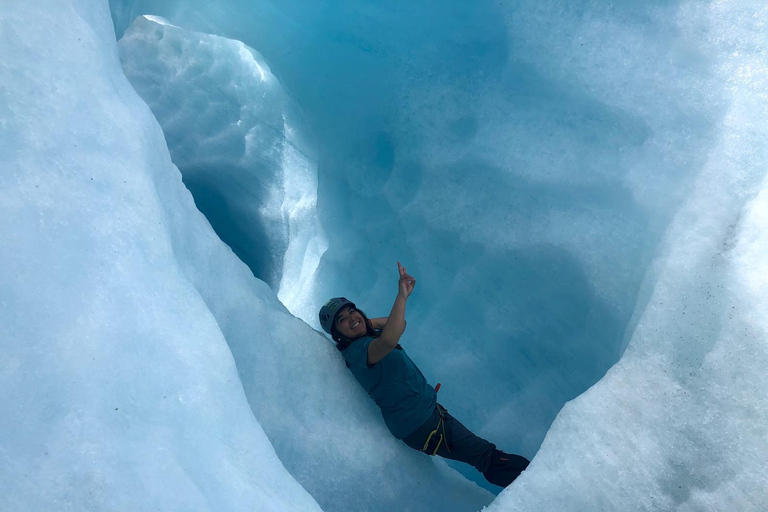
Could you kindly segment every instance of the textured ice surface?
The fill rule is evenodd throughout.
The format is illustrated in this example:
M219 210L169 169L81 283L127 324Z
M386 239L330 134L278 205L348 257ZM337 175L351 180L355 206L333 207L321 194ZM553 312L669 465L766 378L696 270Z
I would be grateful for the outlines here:
M290 323L276 301L258 308L276 311L257 315L238 304L241 284L218 281L201 293L204 297L215 296L221 304L208 301L231 347L249 401L287 468L323 506L335 510L388 510L404 508L414 510L478 508L488 502L491 496L467 482L458 482L447 468L430 469L432 464L393 439L381 421L380 414L341 363L338 353L319 335L298 319ZM239 42L179 29L161 21L139 17L120 41L120 53L126 74L143 94L172 135L169 144L189 168L199 168L208 154L230 156L226 146L214 144L230 126L220 121L223 116L203 116L193 106L213 90L223 103L231 89L238 94L263 88L264 79L275 82L265 64L257 64L263 73L240 73L234 81L228 68L241 69L243 60L251 67L254 55ZM244 210L259 202L258 195L249 193L237 198L251 173L272 170L258 163L265 158L250 158L228 170L230 180L219 181L218 165L206 165L205 179L213 184L228 201L241 201ZM279 92L250 94L238 103L240 110L263 113L255 116L257 127L264 124L263 118L288 102ZM262 130L249 134L255 144L284 149L286 136L297 138L294 133ZM310 246L308 258L315 256L311 246L319 236L308 219L307 233L292 228L291 233L303 247ZM301 186L293 180L307 178L305 174L293 172L287 184L274 178L270 183L263 174L253 175L253 182L261 181L278 190ZM239 218L242 212L229 210L218 219L225 223L238 220L259 221L258 212ZM246 225L244 233L234 235L256 245L263 242L263 233L249 231ZM301 267L283 266L284 279L301 271ZM411 505L401 505L402 492L411 496ZM234 130L233 139L240 140L239 124ZM315 187L305 193L313 200ZM283 228L278 222L268 229ZM191 181L184 170L185 182ZM213 124L213 132L204 130ZM257 332L259 343L253 341Z
M650 133L644 120L633 112L627 114L537 70L516 53L497 4L419 3L390 12L387 5L341 3L332 7L293 2L265 3L260 10L235 1L211 9L201 3L113 3L116 19L146 12L161 14L178 24L240 38L263 53L287 89L301 104L319 140L318 209L330 242L318 269L315 295L307 299L310 312L331 295L352 297L370 314L385 315L392 301L394 261L402 259L419 279L419 291L409 307L409 329L405 342L429 379L443 383L441 400L469 426L507 450L533 456L561 405L594 383L619 356L624 345L623 334L633 310L636 293L668 210L650 219L623 179L633 161L648 154L652 171L662 175L670 166L658 152L642 147ZM691 143L704 146L707 137L699 137Z
M721 66L733 51L757 56L763 36L759 3L660 2L596 4L592 2L339 2L331 4L285 0L255 4L233 0L223 2L112 0L113 16L120 31L139 13L158 13L186 27L236 38L259 50L304 112L318 139L318 210L330 245L319 264L311 311L330 295L346 295L372 314L385 314L391 302L393 261L400 258L419 279L419 291L409 306L409 330L404 342L429 379L442 382L441 399L478 432L506 449L533 456L562 405L594 384L621 355L652 292L654 275L640 288L671 218L688 196L726 130L724 122L732 100L730 76Z
M710 48L712 82L721 84L721 100L725 107L717 128L718 138L706 152L706 161L669 228L644 285L643 299L636 308L637 324L625 355L597 385L562 410L528 473L489 508L487 512L556 510L573 511L589 510L762 511L768 509L768 467L764 462L768 453L768 321L768 184L765 180L768 151L763 128L768 118L768 68L765 61L767 8L760 2L717 2L704 9L687 6L678 12L683 27L697 26L703 46Z
M542 496L551 496L551 508L591 510L728 508L732 486L744 494L742 507L764 508L765 496L757 490L766 477L758 465L737 466L729 450L754 445L753 455L766 453L759 428L731 444L714 439L737 424L759 425L761 416L742 411L732 420L716 420L732 414L729 406L748 384L738 383L712 393L696 389L706 379L721 380L739 361L715 356L718 326L682 322L700 300L710 308L698 316L727 316L728 300L741 301L753 316L766 313L763 304L739 295L736 273L751 267L726 254L721 270L706 265L730 225L737 241L738 212L756 191L765 169L765 143L759 127L765 124L765 6L758 2L435 2L339 2L332 5L286 0L253 5L233 0L211 7L201 1L112 1L113 16L119 29L143 12L159 13L182 25L239 39L259 50L305 112L319 139L319 212L330 243L319 267L314 305L331 295L347 294L372 314L385 312L391 298L391 262L402 258L419 280L419 291L409 307L409 329L405 342L428 377L444 382L441 399L476 430L505 448L533 455L560 407L599 379L634 339L626 360L600 385L564 412L539 457L548 462L552 474L536 481L539 462L501 499L534 510ZM765 382L759 379L743 403L765 411ZM701 373L678 371L676 365L707 358L720 361ZM536 490L514 502L515 488L530 486ZM572 417L584 417L591 436L584 435ZM746 370L745 382L756 382L757 364ZM674 376L652 393L665 370ZM733 296L719 294L717 285L732 287ZM617 389L614 402L597 396ZM637 358L636 352L654 352L655 358ZM665 399L676 387L682 390L675 400Z
M320 511L320 507L286 471L250 409L220 326L200 293L201 285L223 276L242 283L243 299L252 305L271 293L218 239L197 209L171 162L161 130L122 74L107 5L100 2L5 2L0 17L0 43L5 52L0 72L0 262L0 410L0 489L4 510L219 510Z
M197 209L169 155L160 127L122 74L107 6L85 1L6 5L0 16L1 43L15 59L5 59L0 69L1 159L0 283L1 397L0 489L4 510L229 510L304 511L333 510L478 510L493 497L445 466L414 452L390 436L374 407L345 368L325 338L288 313L267 285L253 277L249 269L223 244Z
M318 212L330 244L317 269L298 276L286 248L314 237L295 233L269 193L253 202L266 213L258 222L278 228L258 246L266 280L295 279L311 296L293 295L305 319L329 295L346 294L372 314L385 314L393 298L393 260L402 258L419 280L403 342L432 382L442 381L441 400L470 427L506 449L534 455L561 406L596 382L629 345L622 359L600 382L561 411L528 472L492 504L491 511L522 510L767 510L766 264L766 7L759 2L370 2L111 0L112 16L120 34L138 14L161 14L184 30L147 23L144 32L169 38L142 49L147 69L133 76L159 78L172 71L192 71L196 81L157 85L180 103L155 102L176 159L205 163L211 152L240 144L245 136L224 118L214 98L226 98L231 107L265 114L247 129L269 126L297 100L318 140ZM326 341L284 310L272 293L219 241L186 192L156 123L123 77L103 1L24 3L12 0L0 11L0 41L5 52L0 71L0 312L1 491L9 509L318 510L308 492L326 510L479 510L491 496L390 438L377 412ZM304 148L296 167L279 154L263 163L221 154L211 160L236 176L260 168L249 185L289 186L280 172L299 169L303 191L313 174L312 145L286 131L255 142ZM240 44L191 30L239 39L262 54L282 86L262 90L259 72L250 83L242 66L263 59ZM180 126L174 135L162 113L212 124ZM254 98L264 92L281 107L271 110ZM224 223L254 225L238 211Z
M198 33L189 33L160 19L138 17L120 42L119 48L124 71L134 87L150 107L164 131L174 163L179 167L185 184L194 196L196 205L206 216L218 234L252 270L256 276L270 284L290 311L299 312L301 298L311 293L310 287L320 256L326 247L316 212L317 181L315 151L297 109L260 55L240 42Z

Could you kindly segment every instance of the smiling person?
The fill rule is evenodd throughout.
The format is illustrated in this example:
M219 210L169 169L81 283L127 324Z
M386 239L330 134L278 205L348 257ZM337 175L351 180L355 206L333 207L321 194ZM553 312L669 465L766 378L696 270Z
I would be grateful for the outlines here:
M355 304L343 297L333 298L320 309L319 316L321 325L332 337L356 379L380 408L385 422L393 436L412 448L430 455L436 455L470 464L483 474L487 481L497 486L506 487L530 464L525 457L503 453L495 445L473 434L437 402L436 390L429 383L399 343L406 326L405 316L406 304L417 282L405 269L398 261L399 279L397 296L389 316L369 319Z

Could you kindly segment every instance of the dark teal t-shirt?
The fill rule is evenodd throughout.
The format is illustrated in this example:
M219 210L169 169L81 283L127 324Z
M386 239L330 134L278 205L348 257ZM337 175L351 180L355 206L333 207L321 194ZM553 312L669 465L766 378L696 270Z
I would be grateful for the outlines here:
M354 341L342 353L356 379L380 408L386 424L395 438L402 439L412 433L430 417L436 407L436 392L403 349L399 348L393 350L373 366L367 366L368 347L374 338L365 337Z

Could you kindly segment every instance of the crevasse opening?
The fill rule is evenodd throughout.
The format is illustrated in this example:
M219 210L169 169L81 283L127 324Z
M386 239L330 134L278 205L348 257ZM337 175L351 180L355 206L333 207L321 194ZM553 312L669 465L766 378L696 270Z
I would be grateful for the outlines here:
M237 36L266 55L280 82L305 110L308 127L318 138L318 214L330 241L313 276L314 291L301 297L304 319L315 325L314 313L329 295L352 296L364 309L387 310L391 301L394 262L401 258L420 279L420 295L410 311L411 352L432 382L440 381L453 411L499 445L533 456L562 405L594 384L620 356L639 288L663 229L703 160L698 154L715 136L698 100L708 83L706 55L701 65L681 70L666 62L666 73L685 73L684 79L670 83L658 74L658 57L671 44L686 44L688 34L671 32L673 5L654 12L629 8L625 13L606 11L600 20L584 20L578 11L549 12L533 6L429 4L392 17L380 6L367 15L353 5L327 9L277 4L267 9L240 10L238 19L213 15L202 6L183 10L172 2L150 8L190 28ZM142 93L166 130L208 132L204 121L191 131L184 122L168 125L162 110L170 107L202 121L193 101L185 110L188 95L208 96L233 81L226 73L201 72L223 86L193 85L178 69L182 57L199 73L201 60L224 66L225 58L193 57L192 49L178 48L165 27L157 46L181 57L161 57L136 48L137 29L122 38L123 63L140 93L145 75L165 66L181 88L170 102ZM237 232L223 240L258 247L273 268L280 269L280 243L267 242L281 228ZM602 63L625 57L643 43L649 49L633 56L632 72L650 83L622 91L623 75L602 68ZM186 144L177 149L176 135L167 136L172 154L197 162L197 150ZM542 22L573 26L550 46ZM227 212L223 226L241 223L239 212ZM238 196L240 184L221 185L225 177L215 182ZM574 68L564 70L563 43ZM692 137L681 133L680 125L696 127ZM135 3L123 8L135 13L145 6ZM707 116L719 111L716 102L707 106ZM196 33L188 44L205 46ZM609 46L605 41L612 33L619 38ZM457 465L470 478L475 470ZM226 145L213 154L230 154Z
M532 181L476 159L451 164L438 196L427 204L452 205L454 213L432 221L432 207L420 208L416 199L398 212L384 189L397 185L377 174L394 172L397 163L391 134L376 133L357 150L364 159L362 181L379 180L379 191L367 185L365 204L381 204L384 209L369 213L353 205L362 199L335 178L320 198L352 209L347 218L325 228L331 235L325 271L315 275L326 241L317 221L315 163L292 141L308 139L298 111L259 54L236 41L182 29L158 17L138 16L118 42L125 76L153 111L165 133L171 154L196 202L219 235L257 276L273 286L289 308L314 326L323 291L311 292L316 277L329 289L350 296L343 288L359 289L357 303L379 317L389 306L393 268L379 250L396 259L395 248L402 248L422 266L426 277L410 314L409 348L434 382L440 381L452 411L469 424L480 424L481 433L503 448L532 457L562 404L596 382L619 356L623 325L609 302L594 290L583 261L560 242L528 239L517 247L498 248L498 240L479 240L456 229L467 208L472 208L483 239L493 223L482 216L536 209L529 201L544 203L539 208L558 211L565 199L577 208L580 200ZM582 187L596 192L595 205L621 217L609 223L626 222L636 229L644 222L625 213L612 195L599 185ZM450 465L489 490L499 492L470 466L450 461ZM464 119L448 128L462 137L474 137L468 124L477 122ZM381 225L375 231L356 224L369 216ZM480 184L465 170L472 169L496 183ZM397 238L399 230L413 239L384 245L381 240ZM452 195L471 198L467 205L453 202ZM429 232L436 222L444 224L442 233ZM427 171L407 169L411 180ZM529 226L518 226L520 234L530 238ZM352 249L352 253L335 262L333 258ZM409 220L390 225L400 214ZM460 252L446 250L448 245L463 248ZM480 203L492 212L480 212ZM454 282L440 283L449 275ZM415 241L415 230L424 242Z
M0 262L0 358L2 457L0 486L12 509L131 510L481 510L766 510L768 417L765 176L767 156L766 6L757 1L612 3L496 2L248 2L42 0L37 3L11 2L0 13L0 35L7 57L0 68ZM474 470L425 457L391 438L374 406L324 337L312 330L317 309L329 296L346 295L372 315L386 314L395 294L395 260L404 261L419 281L403 343L432 383L441 382L440 400L461 422L506 450L537 457L519 480L497 496L462 477L476 478Z
M440 381L454 413L504 449L534 456L561 407L597 382L624 352L649 295L656 278L650 267L666 228L708 161L709 149L717 143L730 96L720 65L716 38L701 35L719 30L713 19L682 3L595 9L578 4L565 9L537 4L430 4L411 7L395 15L382 6L364 8L345 4L330 8L282 3L242 10L236 19L198 7L183 10L173 1L152 9L182 22L185 27L238 38L263 52L287 92L306 112L307 131L318 134L318 214L330 241L311 274L311 292L300 294L301 317L316 327L315 312L330 295L349 295L365 309L386 312L393 293L394 260L403 259L420 279L419 298L410 309L409 349L432 382ZM471 467L449 462L451 466L492 491Z

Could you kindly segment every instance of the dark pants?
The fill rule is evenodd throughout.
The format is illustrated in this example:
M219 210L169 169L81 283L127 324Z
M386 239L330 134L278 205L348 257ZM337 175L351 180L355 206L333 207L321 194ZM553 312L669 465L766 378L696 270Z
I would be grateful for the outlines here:
M525 457L508 454L496 449L495 445L475 435L456 419L448 413L446 409L438 404L431 417L414 432L402 440L410 447L421 452L431 432L440 427L436 436L443 434L444 438L437 451L436 455L449 459L461 461L471 465L484 475L487 481L495 485L505 487L517 478L521 472L527 468L529 462ZM436 444L433 438L432 447ZM441 413L443 421L440 425Z

